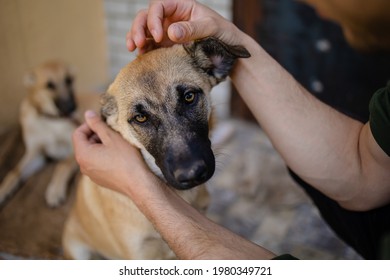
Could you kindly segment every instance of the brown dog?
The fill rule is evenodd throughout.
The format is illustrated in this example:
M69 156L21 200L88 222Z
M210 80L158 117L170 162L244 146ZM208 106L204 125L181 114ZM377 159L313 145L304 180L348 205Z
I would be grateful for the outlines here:
M26 151L21 160L14 169L10 171L4 179L0 187L0 204L4 202L6 198L14 192L21 183L44 166L47 158L53 159L59 162L48 186L45 195L46 201L49 206L58 206L66 197L67 184L69 179L78 168L73 156L71 137L73 130L77 127L78 121L77 107L76 103L79 103L74 94L73 83L74 78L68 66L61 62L55 61L50 61L37 67L25 77L25 83L28 93L21 103L20 114L20 121ZM88 96L83 98L90 102L93 100Z
M184 45L176 45L170 48L157 49L141 56L123 68L102 98L102 114L108 124L128 141L140 149L150 168L171 186L188 202L200 209L205 209L208 203L208 196L204 184L213 174L215 169L215 161L209 138L209 123L212 110L209 93L213 86L225 79L237 58L251 56L242 46L229 46L213 38L203 40ZM96 254L102 257L112 259L174 259L174 255L149 222L129 199L123 195L99 186L84 176L79 184L75 204L66 223L63 239L65 256L69 258L88 259Z

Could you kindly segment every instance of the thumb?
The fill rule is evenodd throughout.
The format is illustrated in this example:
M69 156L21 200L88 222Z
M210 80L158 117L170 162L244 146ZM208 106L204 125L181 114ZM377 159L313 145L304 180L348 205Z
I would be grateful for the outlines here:
M101 117L94 112L94 111L89 110L85 112L85 119L87 124L92 131L97 134L97 135L101 140L104 143L110 139L110 133L112 132L105 122L102 121Z
M215 35L216 31L214 26L207 17L206 19L194 21L186 21L174 23L169 26L168 31L168 37L173 41L177 43L183 43Z

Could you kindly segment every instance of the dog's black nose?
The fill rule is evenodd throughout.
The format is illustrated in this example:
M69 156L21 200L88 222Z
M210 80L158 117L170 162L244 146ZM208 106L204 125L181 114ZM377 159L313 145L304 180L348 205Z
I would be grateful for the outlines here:
M61 115L67 117L71 115L77 108L76 102L75 101L73 97L70 97L66 99L61 99L59 98L55 100L55 103Z
M189 166L187 167L183 167L179 168L173 172L174 177L175 179L182 189L186 189L194 187L201 184L205 182L211 177L213 172L209 172L209 171L205 162L201 160L200 160L193 163Z

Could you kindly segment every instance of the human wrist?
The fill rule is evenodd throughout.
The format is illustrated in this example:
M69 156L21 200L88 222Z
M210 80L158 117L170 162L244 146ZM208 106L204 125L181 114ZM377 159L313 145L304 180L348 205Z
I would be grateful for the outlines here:
M123 180L119 183L121 184L120 188L124 194L130 198L143 213L149 204L163 200L165 196L164 192L167 187L165 183L153 173L149 169L143 168L137 171L137 176L136 178L128 176ZM135 174L133 172L128 174Z

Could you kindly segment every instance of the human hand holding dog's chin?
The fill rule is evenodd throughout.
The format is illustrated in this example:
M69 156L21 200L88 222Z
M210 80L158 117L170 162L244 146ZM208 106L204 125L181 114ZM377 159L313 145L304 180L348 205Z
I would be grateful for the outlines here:
M149 8L144 10L139 11L133 22L132 26L127 34L126 39L127 47L129 51L133 51L138 48L141 54L150 50L160 47L165 47L170 46L176 43L183 43L212 36L217 38L230 45L238 45L242 42L239 35L243 33L233 24L211 9L193 0L155 0L150 2Z
M151 186L156 186L157 179L148 169L138 149L127 142L121 136L106 125L97 114L91 111L86 111L85 116L86 122L74 131L73 136L73 141L75 156L80 168L81 172L91 178L91 180L100 185L128 195L133 198L133 191L132 186L146 185L149 181ZM138 188L136 189L147 190L147 188Z

